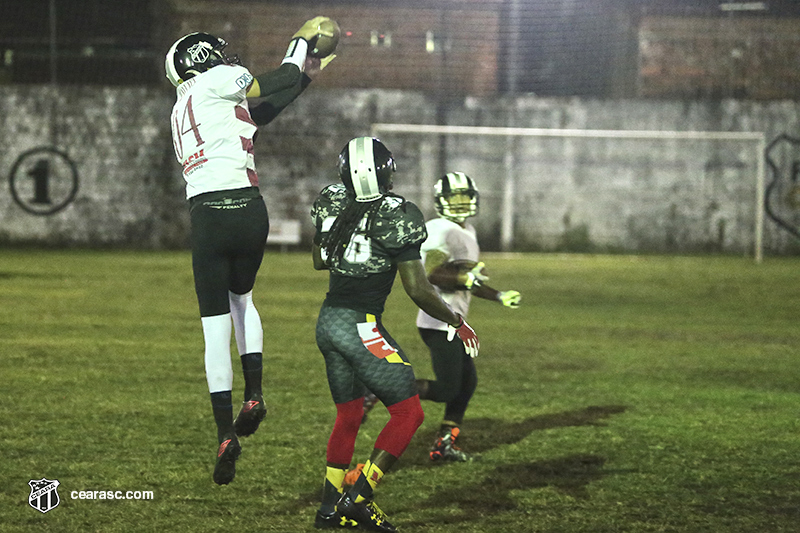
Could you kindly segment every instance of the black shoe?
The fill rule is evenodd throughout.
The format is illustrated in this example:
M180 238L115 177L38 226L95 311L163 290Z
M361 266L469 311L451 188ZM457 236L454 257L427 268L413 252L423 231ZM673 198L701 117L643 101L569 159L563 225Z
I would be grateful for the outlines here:
M236 436L227 438L219 445L216 463L213 476L214 482L220 485L224 485L229 483L235 478L235 463L241 453L241 447Z
M375 395L369 392L363 397L363 414L361 423L363 424L368 419L368 414L374 407L378 403L379 399Z
M265 417L267 411L261 394L251 396L250 400L243 403L242 407L234 422L234 429L237 436L248 436L254 433L258 428L260 423Z
M323 514L318 510L315 518L314 527L318 529L345 528L354 528L358 526L357 522L354 520L346 518L337 512L327 515Z
M346 491L337 504L337 512L344 517L357 522L360 528L369 531L394 533L398 530L388 521L386 516L371 499L356 504L354 500Z
M460 431L457 426L443 432L435 441L429 453L430 459L434 461L468 462L474 458L454 445Z

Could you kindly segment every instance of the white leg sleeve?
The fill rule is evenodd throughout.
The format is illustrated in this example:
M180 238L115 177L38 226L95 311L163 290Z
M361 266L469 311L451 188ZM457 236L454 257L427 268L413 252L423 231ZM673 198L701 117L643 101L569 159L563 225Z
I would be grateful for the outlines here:
M205 367L207 380L210 393L232 390L233 377L230 348L231 328L231 314L226 314L207 317L201 317L205 343Z
M231 312L233 319L238 352L241 355L252 353L262 353L263 349L263 328L261 323L260 316L253 302L252 295L252 291L242 295L239 295L229 292L229 297Z

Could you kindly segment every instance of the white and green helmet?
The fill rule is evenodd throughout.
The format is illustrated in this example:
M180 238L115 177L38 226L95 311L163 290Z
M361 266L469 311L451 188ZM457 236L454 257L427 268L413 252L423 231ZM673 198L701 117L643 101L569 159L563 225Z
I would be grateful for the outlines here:
M355 194L355 201L360 202L370 202L379 198L392 188L392 177L396 169L396 164L392 154L380 140L370 137L358 137L349 141L339 155L338 170L340 178L347 189Z
M461 224L467 217L478 215L479 205L479 193L473 180L463 172L451 172L439 179L434 185L436 210L440 216Z

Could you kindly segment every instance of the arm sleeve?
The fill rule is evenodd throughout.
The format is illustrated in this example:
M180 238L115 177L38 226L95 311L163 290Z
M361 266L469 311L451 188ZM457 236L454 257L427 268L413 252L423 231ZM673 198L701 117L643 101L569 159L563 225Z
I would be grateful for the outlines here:
M300 84L303 78L303 73L296 65L289 63L284 63L275 70L256 76L261 90L261 97L268 97L273 94L290 89Z
M267 95L264 101L251 107L250 110L252 118L257 125L265 125L272 121L276 116L299 96L311 82L311 78L302 73L299 82L287 88L278 90ZM260 75L257 79L264 92L264 86Z

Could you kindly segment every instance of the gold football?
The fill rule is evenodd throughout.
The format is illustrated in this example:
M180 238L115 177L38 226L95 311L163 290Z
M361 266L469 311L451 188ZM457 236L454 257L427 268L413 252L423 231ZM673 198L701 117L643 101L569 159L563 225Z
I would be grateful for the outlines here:
M332 54L335 50L339 41L341 31L337 22L331 19L327 19L320 23L318 37L313 49L308 54L313 57L323 58Z

